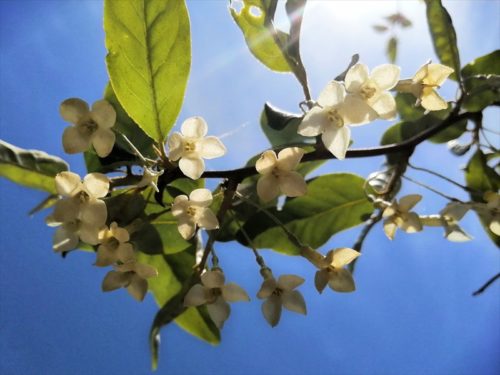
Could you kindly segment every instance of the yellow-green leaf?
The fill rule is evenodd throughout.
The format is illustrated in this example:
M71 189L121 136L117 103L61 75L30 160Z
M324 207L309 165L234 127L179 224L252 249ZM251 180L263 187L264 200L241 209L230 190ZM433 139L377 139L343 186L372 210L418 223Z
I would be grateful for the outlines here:
M4 141L0 140L0 175L16 183L27 187L45 191L53 194L57 194L55 186L54 176L60 172L68 170L68 166L65 161L55 156L52 156L44 152L36 150L25 150L8 143Z
M108 51L106 62L113 89L120 103L132 119L143 129L145 133L158 142L163 142L175 121L181 108L190 68L191 56L190 28L188 14L184 0L105 0L104 25L106 36L106 47Z

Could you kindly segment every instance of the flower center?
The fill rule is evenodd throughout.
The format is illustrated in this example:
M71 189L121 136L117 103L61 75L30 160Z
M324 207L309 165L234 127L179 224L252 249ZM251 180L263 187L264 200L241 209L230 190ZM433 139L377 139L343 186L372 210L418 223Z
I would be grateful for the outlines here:
M115 237L111 237L106 241L106 245L113 250L115 250L119 247L120 243Z
M283 290L277 287L273 292L272 294L279 297L280 296L283 294Z
M86 135L89 136L94 133L97 129L98 127L97 123L93 120L91 119L87 119L87 120L79 124L80 131Z
M196 143L192 141L186 141L184 144L184 150L186 153L190 153L195 151L196 149Z
M196 215L197 209L195 207L191 206L188 206L186 210L186 214L192 217L194 217Z
M344 125L344 121L336 109L329 109L327 112L327 117L329 122L333 125L339 128L343 127Z
M361 96L366 100L372 98L375 94L377 90L373 85L367 84L362 87L360 91Z

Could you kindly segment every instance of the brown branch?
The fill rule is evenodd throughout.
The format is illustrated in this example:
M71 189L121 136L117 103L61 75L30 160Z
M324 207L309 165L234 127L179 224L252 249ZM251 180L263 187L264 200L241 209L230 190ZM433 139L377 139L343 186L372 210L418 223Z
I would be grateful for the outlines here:
M500 278L500 273L497 274L491 278L481 287L472 294L473 296L477 296L481 294L498 279Z

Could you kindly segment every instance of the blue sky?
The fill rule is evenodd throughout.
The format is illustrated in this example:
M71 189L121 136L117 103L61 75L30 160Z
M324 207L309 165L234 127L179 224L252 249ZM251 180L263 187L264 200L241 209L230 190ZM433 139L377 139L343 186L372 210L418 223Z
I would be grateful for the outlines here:
M303 260L261 252L276 274L295 273L307 279L301 289L308 305L308 317L285 312L278 327L271 329L261 316L260 302L254 297L250 303L233 305L231 317L224 327L222 345L213 348L172 325L163 330L159 373L188 374L495 374L500 371L499 282L483 295L474 299L470 293L498 271L500 263L498 250L487 238L473 214L466 215L463 225L475 241L456 245L443 239L441 229L431 229L416 235L397 234L395 241L388 242L379 226L370 235L356 271L357 293L345 295L326 291L320 296L313 287L314 269ZM8 375L49 374L148 374L150 366L147 335L156 307L150 295L142 304L134 301L124 291L102 294L99 286L106 271L92 266L94 259L89 253L72 254L63 260L51 251L52 229L44 225L45 212L30 219L26 213L45 196L42 192L32 191L2 179L0 183L0 250L0 373ZM0 138L24 148L37 148L66 159L74 172L84 173L81 155L65 156L60 140L65 124L58 114L59 103L67 97L80 97L90 102L100 99L107 81L101 1L0 1ZM258 119L264 101L295 112L302 93L292 76L268 71L248 53L241 35L228 14L225 1L188 1L192 25L193 51L192 72L179 122L195 114L206 118L211 134L221 135L229 150L226 157L209 162L209 169L229 169L242 165L248 158L268 146L259 132ZM429 57L436 61L425 23L423 3L410 1L311 1L307 10L302 43L304 58L314 97L328 81L344 69L352 54L360 53L362 61L373 67L387 61L384 55L386 36L374 35L370 26L398 8L415 23L413 28L400 32L399 62L404 77L410 77ZM500 1L445 1L454 19L463 64L499 47ZM218 246L218 253L228 279L242 285L253 298L261 283L251 252L235 244ZM440 146L425 144L416 151L414 164L431 167L462 182L460 167L468 158L457 159ZM328 162L321 172L353 171L363 176L378 169L384 158ZM380 122L354 130L355 146L373 145L390 123ZM423 193L426 198L416 207L421 214L434 213L445 204L443 199L406 182L403 193ZM352 245L359 228L336 235L322 250ZM414 177L444 189L448 194L467 199L459 189L415 172ZM500 122L498 108L485 113L486 125L492 127ZM450 100L456 91L452 83L442 88L443 95Z

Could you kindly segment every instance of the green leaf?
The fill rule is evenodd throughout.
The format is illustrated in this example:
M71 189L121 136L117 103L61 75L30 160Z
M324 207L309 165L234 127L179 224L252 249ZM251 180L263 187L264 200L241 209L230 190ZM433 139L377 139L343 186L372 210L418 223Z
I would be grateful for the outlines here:
M461 67L456 35L450 14L442 4L441 0L425 0L427 11L427 20L435 51L442 64L452 67L455 71L449 78L460 81L460 71Z
M106 47L108 51L106 62L112 86L120 103L133 120L142 128L147 135L160 143L164 141L169 131L173 126L181 107L189 74L191 59L191 49L189 17L184 0L105 0L104 27L106 34Z
M53 194L57 194L54 178L57 173L68 170L68 164L63 160L58 157L50 155L42 151L34 150L27 150L19 148L0 139L0 175L18 184L31 188L45 191Z
M484 202L483 195L485 192L490 191L497 192L500 188L500 176L496 173L494 169L488 166L486 157L479 148L469 161L469 162L465 170L465 178L467 186L468 187L474 190L474 191L470 193L472 199L477 202ZM488 227L488 220L482 215L478 213L481 222L485 230L494 243L498 246L500 246L500 237L491 232Z
M282 223L304 243L315 248L324 244L333 234L360 224L366 220L373 211L373 206L367 199L364 192L364 179L356 175L344 173L324 175L308 182L308 194L299 198L288 199L281 210L269 209ZM299 251L288 239L281 227L277 226L265 213L257 213L244 226L245 230L253 240L254 245L260 248L269 248L290 255L298 255ZM240 238L241 242L245 243L244 239Z
M305 137L297 133L298 128L302 120L302 115L295 114L284 111L277 108L268 103L266 103L262 112L260 120L261 127L264 133L273 147L277 147L286 145L310 143L315 139L310 137Z
M260 61L271 70L279 72L291 72L291 69L287 61L286 57L267 26L265 21L274 16L274 10L271 10L270 0L243 0L243 8L238 12L234 8L230 8L230 12L233 18L243 33L246 42L252 54ZM288 35L277 29L277 37L283 46L287 44Z
M395 63L396 61L397 53L398 39L395 37L391 37L388 41L386 52L387 55L389 60L391 63Z
M464 106L467 110L475 112L481 110L495 102L500 102L500 49L489 54L478 58L465 66L462 70L462 75L464 79L465 88L469 95L465 99Z
M403 121L413 121L417 120L422 117L425 113L425 109L420 106L416 106L416 101L415 97L411 94L407 93L398 93L395 97L397 111L398 111L400 119Z

